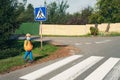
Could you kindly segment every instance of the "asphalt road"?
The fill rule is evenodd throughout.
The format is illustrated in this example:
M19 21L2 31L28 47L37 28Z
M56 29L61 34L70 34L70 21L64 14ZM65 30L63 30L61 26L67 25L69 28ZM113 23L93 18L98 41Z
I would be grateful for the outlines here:
M56 59L57 60L49 61L50 62L40 64L30 67L15 71L4 75L0 75L0 80L25 80L23 79L30 80L120 80L119 78L120 76L120 41L120 37L44 37L43 41L53 41L61 44L62 45L70 45L75 47L79 49L81 51L72 56L72 57ZM34 40L39 40L39 38L34 38ZM22 37L19 39L23 39ZM73 52L74 54L74 51Z
M87 37L80 37L82 38L78 37L70 37L72 38L66 37L56 37L58 38L54 37L50 37L52 38L45 38L45 40L52 40L56 42L61 43L64 45L71 45L76 47L80 49L81 51L79 54L87 55L92 56L92 55L96 56L94 55L99 56L114 57L120 57L120 52L119 54L120 50L120 41L119 43L120 37L93 37L89 38L91 37L85 38Z

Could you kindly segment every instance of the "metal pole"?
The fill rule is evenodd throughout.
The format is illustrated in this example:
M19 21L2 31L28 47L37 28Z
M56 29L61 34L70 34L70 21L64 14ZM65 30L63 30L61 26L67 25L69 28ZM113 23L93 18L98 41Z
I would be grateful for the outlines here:
M43 46L41 45L43 45L42 42L43 44L42 35L42 21L40 21L40 36L41 48L41 50Z

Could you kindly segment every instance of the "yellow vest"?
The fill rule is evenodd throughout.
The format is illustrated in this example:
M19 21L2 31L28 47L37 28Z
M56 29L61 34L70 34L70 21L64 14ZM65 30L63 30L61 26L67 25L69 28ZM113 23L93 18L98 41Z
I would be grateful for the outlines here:
M24 50L27 51L31 51L33 48L32 42L28 40L25 40L24 43Z

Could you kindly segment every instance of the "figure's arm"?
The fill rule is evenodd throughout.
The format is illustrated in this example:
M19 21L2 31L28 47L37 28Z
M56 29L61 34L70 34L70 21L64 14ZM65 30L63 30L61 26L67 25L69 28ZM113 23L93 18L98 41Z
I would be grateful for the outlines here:
M31 46L33 48L32 40L31 42L30 40Z
M27 41L25 39L24 44L24 49L26 50Z

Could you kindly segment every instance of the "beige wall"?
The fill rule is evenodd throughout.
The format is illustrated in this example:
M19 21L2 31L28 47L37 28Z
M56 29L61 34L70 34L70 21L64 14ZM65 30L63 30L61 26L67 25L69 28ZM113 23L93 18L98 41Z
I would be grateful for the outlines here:
M70 36L75 35L84 35L90 32L89 28L92 26L94 26L94 24L80 25L55 25L51 24L53 25L49 24L50 25L46 24L43 24L42 26L43 30L42 28L43 35L70 35L68 36L72 35ZM110 26L110 32L120 32L120 23L112 23ZM102 23L104 24L100 24L98 25L99 31L105 31L108 24L106 23Z

